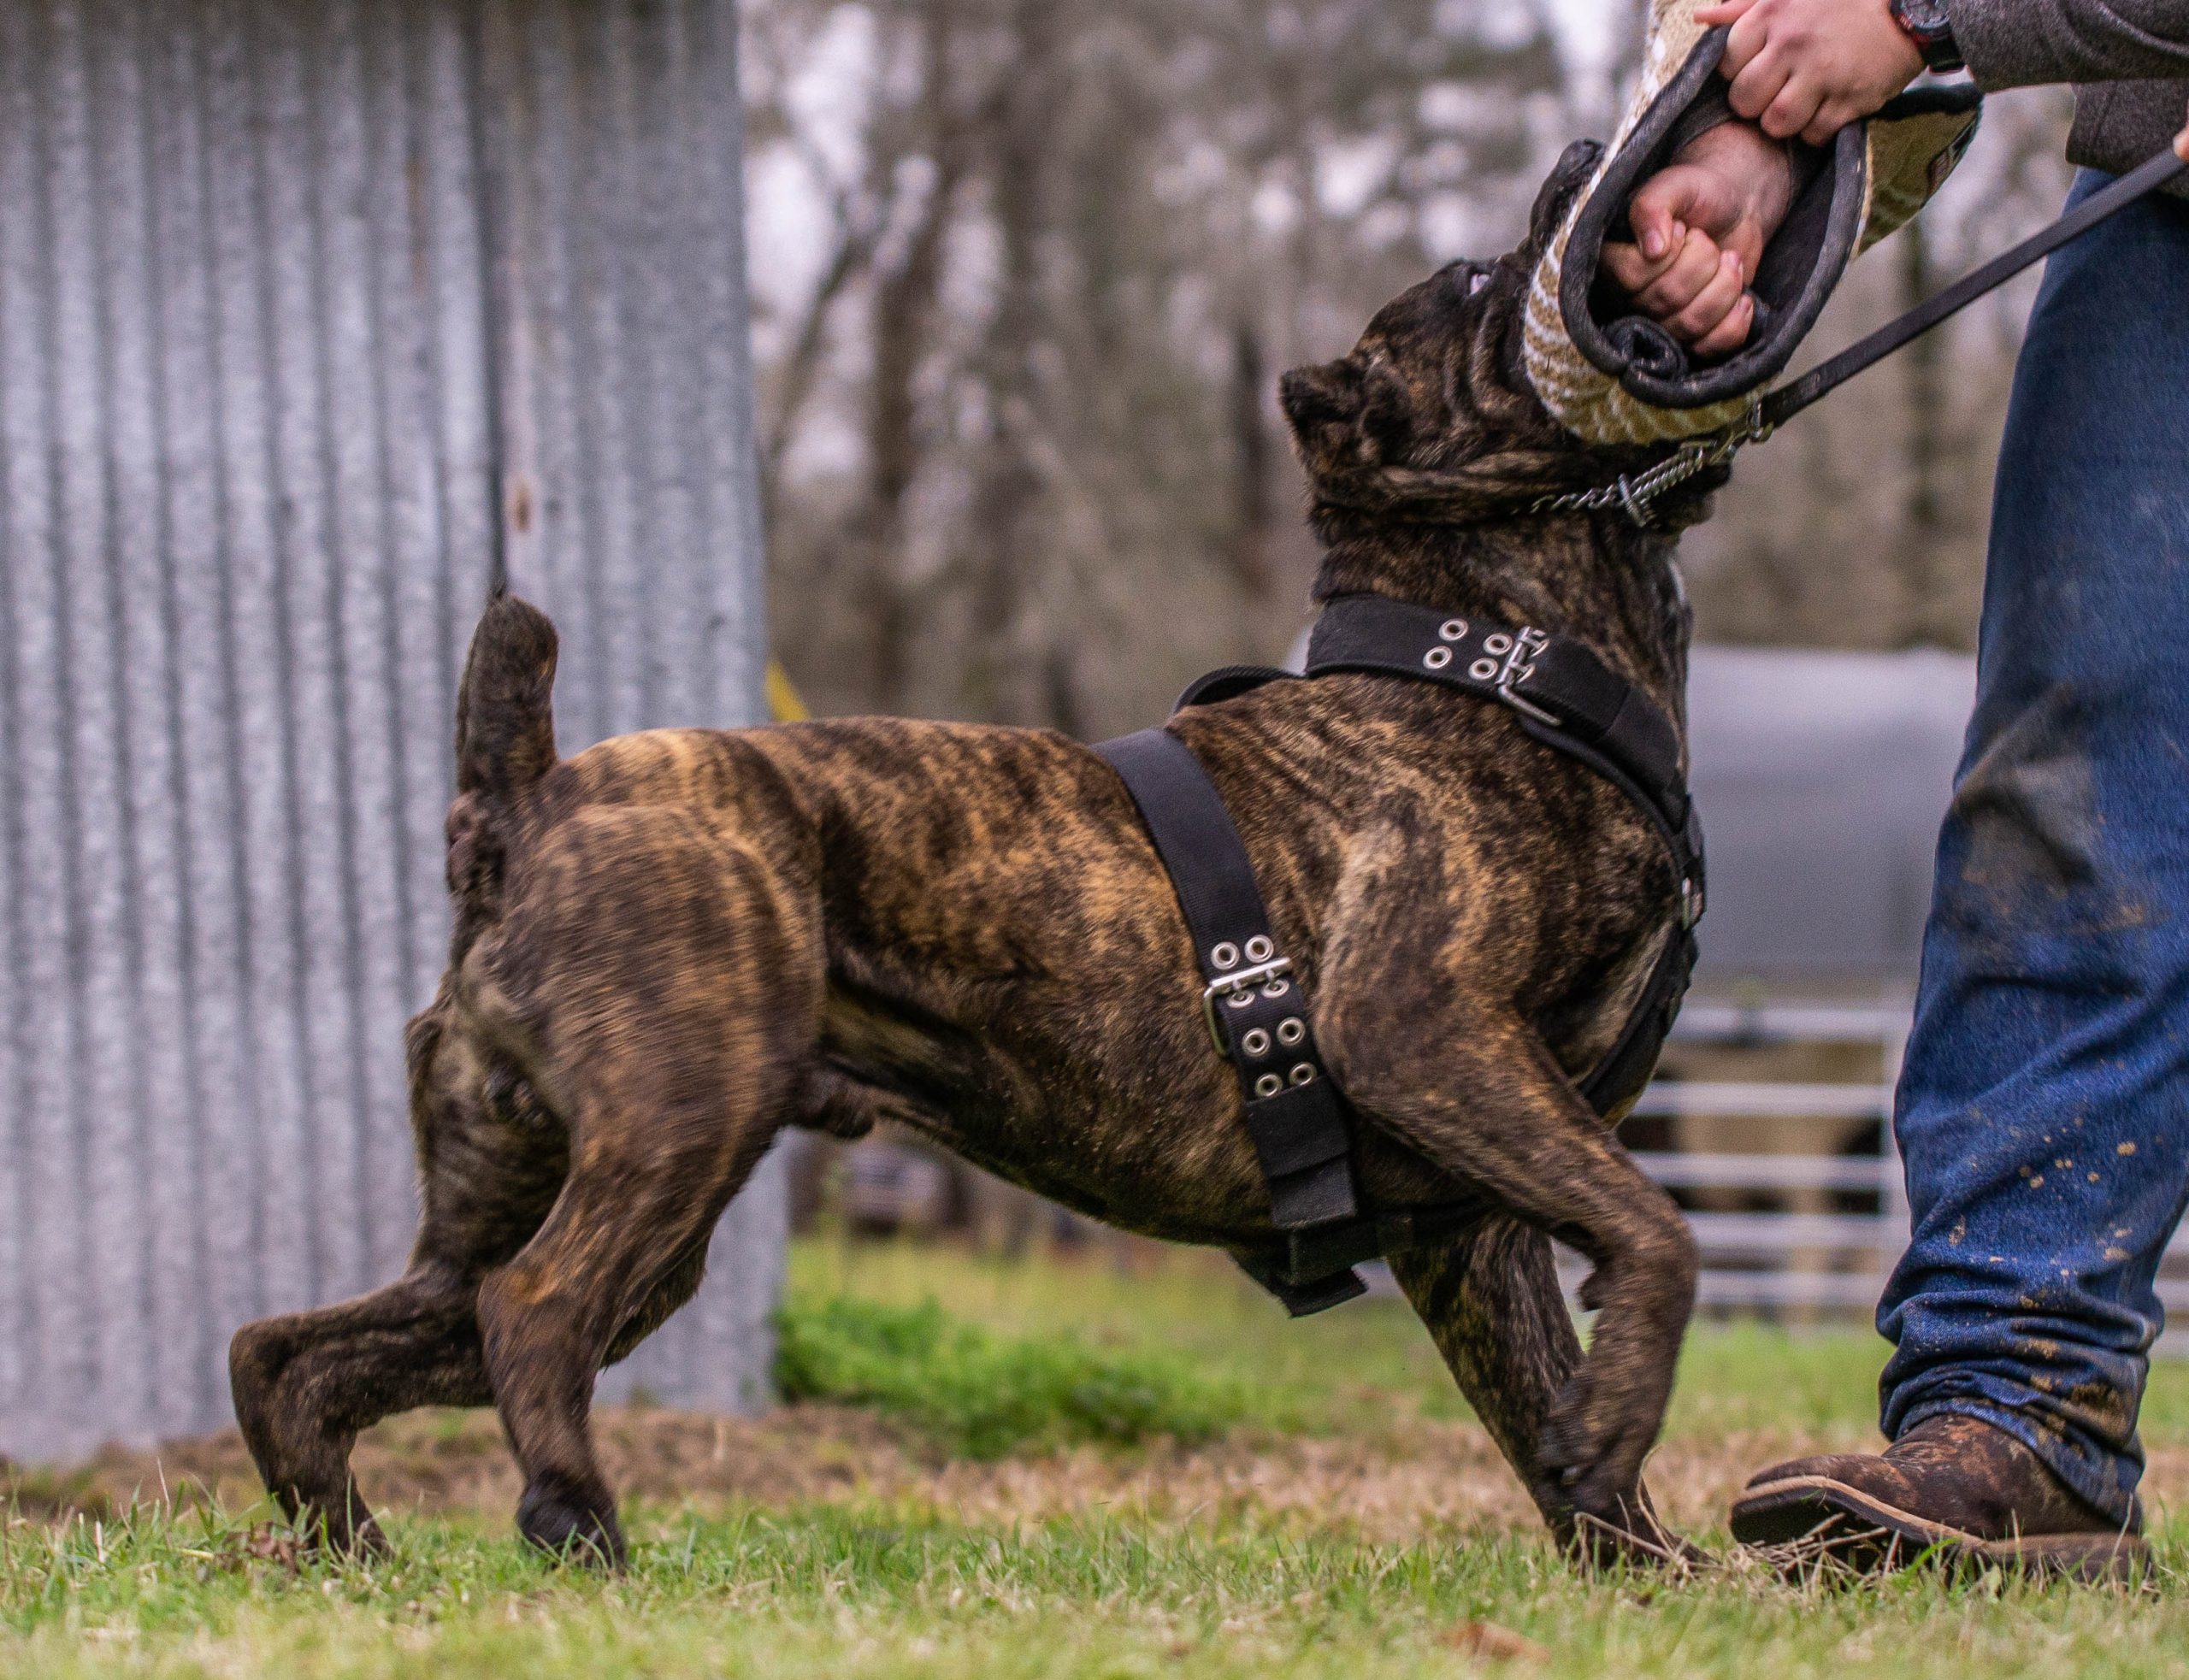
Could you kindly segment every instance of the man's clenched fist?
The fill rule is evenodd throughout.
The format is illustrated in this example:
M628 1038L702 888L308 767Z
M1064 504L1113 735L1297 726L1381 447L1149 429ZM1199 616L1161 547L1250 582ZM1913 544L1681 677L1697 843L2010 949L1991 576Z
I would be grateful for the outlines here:
M1640 309L1702 357L1723 356L1746 342L1754 321L1754 299L1748 291L1767 241L1787 214L1792 186L1791 167L1783 144L1766 139L1751 125L1736 121L1710 129L1685 147L1672 165L1649 179L1628 205L1635 242L1607 244L1602 258L1608 271Z
M1721 72L1730 81L1732 108L1778 139L1797 137L1820 146L1847 123L1870 115L1923 70L1922 54L1891 16L1887 0L1726 0L1696 11L1696 19L1707 27L1732 26Z

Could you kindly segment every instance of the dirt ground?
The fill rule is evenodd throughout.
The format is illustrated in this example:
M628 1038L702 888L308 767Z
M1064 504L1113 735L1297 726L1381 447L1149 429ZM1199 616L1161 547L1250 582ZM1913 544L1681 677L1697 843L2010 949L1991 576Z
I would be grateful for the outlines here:
M1166 1445L1126 1452L1088 1448L989 1463L935 1461L910 1437L864 1412L826 1406L794 1406L758 1418L718 1418L649 1408L603 1408L596 1416L605 1470L626 1501L658 1506L748 1505L776 1511L823 1503L918 1508L978 1524L1035 1522L1096 1510L1165 1525L1248 1520L1299 1529L1343 1528L1371 1541L1402 1542L1428 1528L1532 1527L1533 1513L1484 1431L1472 1424L1417 1420L1372 1437L1236 1435L1191 1449ZM521 1487L491 1413L424 1413L385 1424L361 1441L354 1461L367 1496L389 1511L513 1512ZM106 1512L138 1499L193 1499L209 1490L231 1512L247 1507L261 1492L240 1441L233 1431L141 1452L110 1449L73 1473L0 1473L0 1498L10 1490L26 1513ZM1682 1528L1715 1527L1738 1486L1753 1470L1799 1453L1859 1447L1862 1442L1759 1430L1665 1444L1651 1461L1650 1484ZM2189 1489L2189 1447L2153 1451L2146 1494L2158 1500Z

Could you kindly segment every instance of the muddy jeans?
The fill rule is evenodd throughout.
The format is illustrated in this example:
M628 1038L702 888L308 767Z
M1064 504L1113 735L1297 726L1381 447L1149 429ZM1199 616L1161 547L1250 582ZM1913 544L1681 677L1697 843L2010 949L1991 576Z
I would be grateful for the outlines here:
M1915 1023L1897 1106L1915 1233L1879 1308L1879 1329L1897 1346L1880 1382L1886 1434L1944 1410L1975 1413L2034 1448L2079 1494L2117 1520L2132 1512L2144 1460L2134 1428L2151 1345L2162 1321L2152 1281L2189 1187L2189 205L2145 200L2053 257L2028 328L1999 462L1983 616L1977 705L1941 846ZM2084 197L2110 178L2085 171L2073 196Z

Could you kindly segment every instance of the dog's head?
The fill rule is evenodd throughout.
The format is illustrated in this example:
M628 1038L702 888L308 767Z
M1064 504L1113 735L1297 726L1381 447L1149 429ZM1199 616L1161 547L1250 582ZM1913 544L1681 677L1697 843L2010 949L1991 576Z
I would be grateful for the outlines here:
M1551 418L1522 372L1522 338L1530 283L1544 250L1594 170L1600 151L1587 141L1569 148L1538 196L1523 246L1494 262L1459 261L1398 297L1377 314L1353 352L1337 361L1294 370L1281 380L1281 401L1311 487L1318 525L1326 535L1381 522L1469 523L1525 513L1539 497L1608 481L1635 463L1642 451L1584 444Z

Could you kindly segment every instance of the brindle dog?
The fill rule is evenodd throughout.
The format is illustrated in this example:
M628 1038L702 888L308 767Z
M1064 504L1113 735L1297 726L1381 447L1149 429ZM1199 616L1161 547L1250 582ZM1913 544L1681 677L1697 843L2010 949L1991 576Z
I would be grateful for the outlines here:
M622 1556L616 1506L588 1436L592 1384L693 1293L717 1217L784 1126L854 1135L888 1116L998 1174L1101 1219L1166 1240L1243 1248L1272 1238L1270 1205L1230 1070L1209 1046L1194 952L1173 892L1119 779L1086 747L1052 732L888 720L640 734L558 759L550 712L556 634L540 612L502 597L480 624L461 693L447 870L456 921L446 977L407 1040L423 1218L407 1273L361 1300L246 1326L231 1351L238 1416L264 1481L289 1513L345 1546L380 1541L347 1465L359 1429L419 1405L497 1406L527 1481L517 1522L532 1541ZM1555 1531L1666 1545L1640 1491L1693 1296L1696 1252L1676 1208L1622 1151L1572 1082L1606 1051L1667 930L1675 884L1660 839L1619 791L1525 736L1500 707L1403 679L1336 675L1190 710L1175 721L1235 813L1282 943L1304 979L1316 1039L1358 1118L1357 1181L1376 1206L1480 1201L1471 1230L1391 1263L1459 1382ZM1515 354L1527 273L1584 159L1545 191L1527 249L1494 265L1455 264L1384 309L1350 357L1287 376L1282 389L1328 547L1316 594L1361 592L1572 634L1679 718L1687 625L1667 538L1601 516L1530 516L1528 498L1626 466L1556 429L1519 378ZM1594 1263L1584 1298L1601 1312L1584 1355L1554 1276L1553 1235Z

